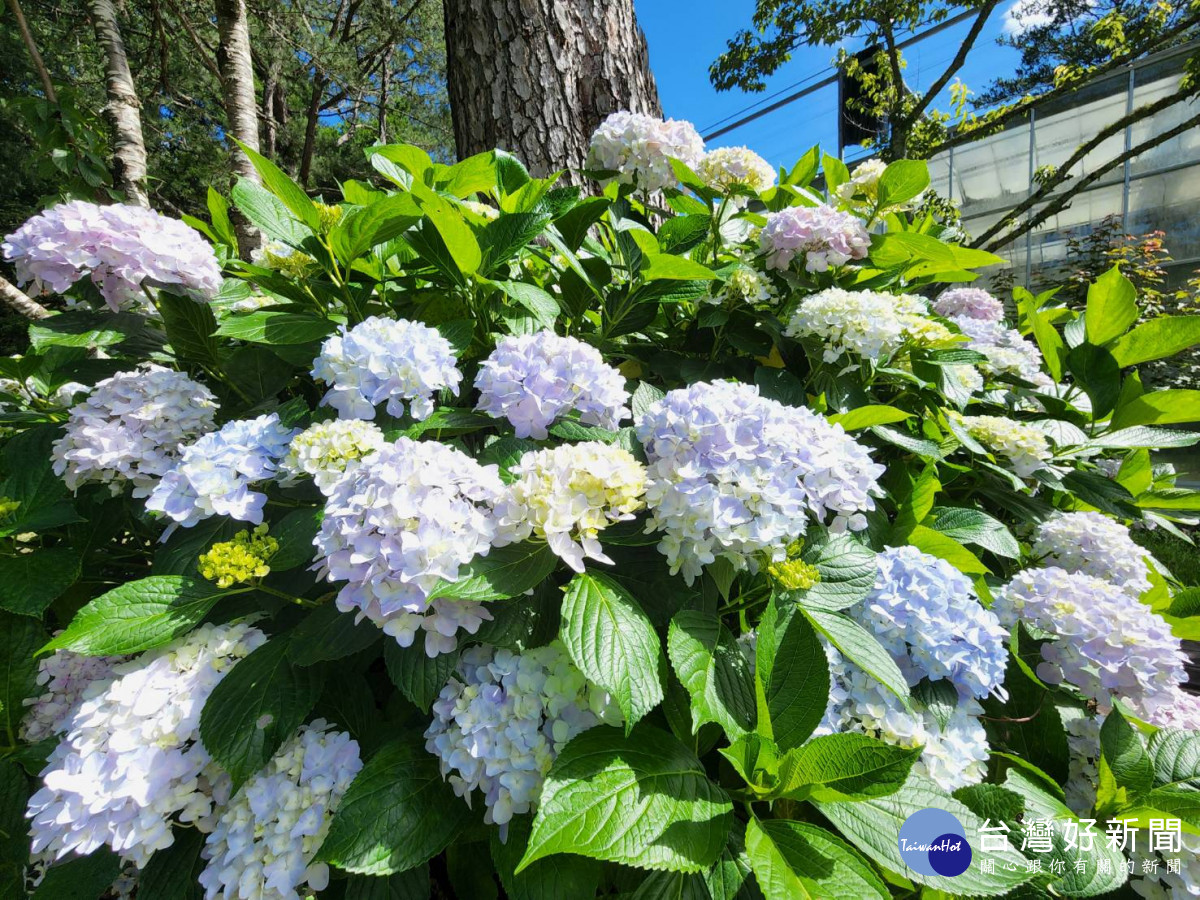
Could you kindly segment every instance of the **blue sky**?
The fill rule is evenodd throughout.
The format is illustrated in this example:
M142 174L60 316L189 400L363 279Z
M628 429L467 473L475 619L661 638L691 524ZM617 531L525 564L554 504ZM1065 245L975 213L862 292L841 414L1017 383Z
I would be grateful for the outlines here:
M742 28L750 27L755 0L635 0L636 13L648 40L651 63L666 116L691 120L703 134L720 120L773 93L810 78L815 81L829 73L837 47L802 47L768 82L763 94L748 94L736 90L719 93L710 85L707 67L724 49L726 39ZM789 164L816 142L831 152L836 152L836 87L829 86L711 142L711 146L748 145L774 165ZM911 87L922 89L932 82L952 59L970 23L966 21L904 51L909 63L904 77ZM995 12L958 77L977 91L998 74L1011 72L1016 63L1016 53L995 43L1002 30L1003 15ZM946 108L948 97L941 97L939 105Z

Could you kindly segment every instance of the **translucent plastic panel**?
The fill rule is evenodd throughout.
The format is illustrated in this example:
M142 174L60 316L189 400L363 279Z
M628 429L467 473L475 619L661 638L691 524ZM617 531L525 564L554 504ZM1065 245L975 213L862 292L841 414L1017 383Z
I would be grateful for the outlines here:
M1081 145L1091 139L1107 125L1123 117L1126 111L1127 93L1123 91L1048 117L1036 118L1036 163L1039 167L1049 165L1059 167L1075 154ZM1121 154L1124 147L1124 133L1119 132L1102 142L1071 168L1071 174L1076 177L1087 175L1098 166Z
M1190 128L1181 134L1142 153L1131 162L1131 172L1135 175L1200 160L1200 129ZM1154 136L1163 134L1197 114L1195 103L1186 103L1175 104L1132 126L1132 144L1136 146ZM1179 82L1177 77L1168 77L1144 86L1138 86L1135 92L1135 105L1141 106L1162 98L1177 91Z
M1027 194L1029 183L1029 133L1026 125L1012 128L976 143L956 148L954 160L954 197L962 201L964 210L978 204L983 208L996 208L1017 202Z
M1165 244L1174 258L1182 260L1200 258L1200 218L1195 214L1200 202L1200 181L1193 172L1174 172L1134 179L1130 187L1130 212L1128 230L1140 234L1155 230L1165 231Z

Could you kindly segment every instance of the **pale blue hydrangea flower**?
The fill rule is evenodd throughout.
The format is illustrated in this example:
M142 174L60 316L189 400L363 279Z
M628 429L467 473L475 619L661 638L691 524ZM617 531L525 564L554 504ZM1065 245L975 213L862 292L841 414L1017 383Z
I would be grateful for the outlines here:
M711 382L669 392L640 418L635 429L650 461L647 503L651 514L647 527L665 532L658 548L666 555L673 574L681 571L690 584L717 557L727 558L737 569L757 568L759 553L776 562L785 558L787 545L804 533L810 520L828 524L835 530L865 528L864 512L873 509L884 467L871 460L869 449L853 440L843 429L805 408L790 407L760 396L756 387L728 382Z
M1033 543L1033 554L1070 572L1081 572L1104 580L1138 597L1150 588L1147 552L1134 542L1125 526L1098 511L1058 513L1038 526Z
M444 388L457 395L461 377L452 345L435 329L418 322L372 317L327 339L314 363L312 376L331 386L321 403L334 408L343 418L374 419L378 404L385 404L388 415L404 416L406 400L413 419L423 420L433 412L433 395Z
M166 514L174 523L163 533L164 540L179 526L187 528L214 515L222 515L254 524L262 523L266 495L251 489L252 485L272 478L276 475L278 461L283 457L297 429L282 426L276 413L249 420L234 420L184 448L178 461L153 490L146 503L146 509Z
M546 646L517 653L483 644L464 651L453 676L433 706L433 721L425 732L427 750L439 758L441 769L456 793L470 803L472 792L481 791L487 809L483 821L504 826L514 816L535 808L548 770L562 748L577 734L601 723L616 725L624 720L608 693L590 684L573 665L559 640Z
M455 650L457 634L461 629L473 634L490 615L481 603L439 599L431 602L428 597L440 580L457 581L461 567L491 548L497 528L492 506L505 492L496 466L483 466L460 451L444 444L401 439L372 453L332 485L327 496L324 519L314 543L330 581L347 581L338 593L336 604L344 612L354 611L378 625L404 648L412 645L418 632L425 633L425 651L430 657Z
M477 408L496 418L507 418L520 438L546 439L550 426L573 410L578 412L582 423L615 431L630 414L623 375L606 363L597 349L574 338L558 336L549 330L534 334L503 337L480 367L475 383L481 394Z
M911 687L923 679L951 681L963 697L982 698L1002 687L1008 654L1005 644L1008 633L994 613L980 605L971 581L950 564L910 546L887 549L877 556L878 573L875 586L865 600L846 611L871 631L895 658Z

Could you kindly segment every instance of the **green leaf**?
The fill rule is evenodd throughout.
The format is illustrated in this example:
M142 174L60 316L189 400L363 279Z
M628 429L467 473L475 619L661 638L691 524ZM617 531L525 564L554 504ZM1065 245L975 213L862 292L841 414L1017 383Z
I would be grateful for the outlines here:
M1088 341L1093 344L1103 345L1123 334L1138 319L1137 292L1133 284L1120 273L1119 266L1115 265L1095 280L1088 290L1086 308L1086 332Z
M210 305L160 291L157 304L163 320L168 341L177 359L207 366L219 364L218 346L214 336L217 325Z
M494 285L529 312L543 329L553 329L555 320L561 311L557 300L549 293L540 287L522 282L510 281L494 281Z
M272 524L269 531L270 535L278 541L279 546L274 555L268 561L272 572L281 572L312 563L315 553L313 541L320 528L324 513L322 508L303 508L291 511L277 523Z
M544 212L516 212L502 214L484 226L480 235L482 251L485 259L484 274L490 275L499 270L507 271L507 263L539 235L543 232L551 220L551 214Z
M238 145L250 160L261 177L265 188L279 198L288 209L302 222L314 231L320 230L320 215L312 200L304 193L303 189L270 160L235 138Z
M87 856L73 858L57 863L46 870L45 876L30 900L95 900L110 887L121 871L121 862L117 854L103 846Z
M1148 792L1154 785L1155 770L1140 736L1124 717L1118 708L1114 708L1106 717L1100 731L1102 759L1118 786L1125 789L1130 800Z
M441 237L459 273L463 275L473 275L482 263L482 253L478 242L472 230L456 207L449 202L435 195L416 198L419 205Z
M814 801L820 812L861 851L883 868L925 886L957 896L1000 896L1030 879L1023 856L1011 846L1000 852L982 850L979 836L984 822L965 806L947 794L928 778L913 773L899 791L882 797L850 801ZM972 850L972 865L960 875L952 877L923 875L908 868L899 852L899 832L905 821L914 813L931 807L949 812L960 821ZM995 872L985 874L979 864L991 859Z
M557 219L555 223L567 247L573 251L578 250L586 237L589 229L603 218L610 205L610 201L602 196L585 199Z
M1087 447L1119 449L1140 448L1170 448L1191 446L1200 441L1200 433L1186 431L1136 426L1111 431L1089 440Z
M1173 356L1200 343L1200 316L1185 315L1181 316L1161 316L1139 325L1118 339L1112 347L1112 354L1119 366L1123 368Z
M1190 423L1200 421L1200 390L1172 389L1144 394L1119 406L1111 419L1113 429L1125 429L1137 425L1160 425Z
M1173 595L1167 613L1172 616L1182 618L1192 617L1200 615L1200 587L1182 589Z
M436 757L426 751L421 739L400 739L384 746L368 761L348 789L331 824L329 834L315 857L351 873L380 876L401 872L420 866L444 850L467 824L477 817L442 777Z
M956 540L948 535L923 525L916 525L907 536L907 542L926 553L945 560L967 575L987 574L989 570L975 555Z
M267 309L230 316L222 320L216 332L218 335L248 342L275 345L303 344L324 339L335 330L336 324L330 320L311 315Z
M346 881L346 890L343 900L429 900L431 887L429 869L427 865L423 864L408 870L385 876L352 875Z
M668 654L677 676L691 696L692 732L696 733L705 722L719 723L731 740L754 727L755 703L753 676L745 657L731 633L716 616L693 610L680 611L671 621L667 641Z
M780 591L781 595L807 608L831 611L843 609L865 598L874 586L877 570L875 554L865 546L846 534L833 534L813 528L801 554L800 560L815 567L821 580L806 590Z
M39 692L37 681L38 664L35 655L45 636L40 620L24 616L0 612L0 719L3 723L3 734L9 747L15 745L21 721L25 712L23 700Z
M390 638L385 644L384 657L389 678L411 702L425 713L429 712L438 695L454 673L459 657L457 652L430 657L425 651L423 637L408 647L402 647Z
M845 615L815 610L804 610L805 614L819 631L845 656L878 681L907 705L910 694L907 682L891 656L875 637Z
M825 175L825 187L831 197L835 195L838 187L850 180L849 168L839 159L823 153L821 160L821 167Z
M308 613L290 633L287 655L291 662L299 666L310 666L321 662L342 659L355 654L371 646L381 639L383 634L380 628L370 621L356 622L357 613L340 612L333 603L328 603Z
M623 586L608 576L600 573L582 573L576 575L567 586L563 602L560 635L573 662L588 680L609 692L616 700L624 716L626 733L645 715L663 700L661 675L664 665L661 643L649 619L639 603Z
M1121 385L1120 368L1110 352L1106 349L1086 342L1074 348L1067 354L1067 363L1076 380L1092 400L1094 419L1100 419L1111 411L1119 398Z
M277 636L263 644L233 666L212 691L201 713L200 732L204 745L211 755L232 777L235 789L268 762L286 739L290 738L310 713L321 693L324 672L318 667L293 666L287 657L290 641L286 636Z
M761 900L759 893L755 890L748 858L745 853L743 836L739 834L740 828L735 825L717 863L704 877L709 895L700 900Z
M29 326L30 343L35 350L41 351L53 346L101 348L116 344L145 329L146 318L130 313L116 313L76 308L37 321Z
M668 734L643 723L626 736L616 729L600 726L586 731L571 740L554 763L545 782L528 849L516 870L518 874L538 860L556 853L570 853L645 869L690 872L704 871L714 864L724 848L732 820L732 806L723 790L708 779L703 767L690 750Z
M829 416L828 420L834 424L840 424L845 431L853 431L874 426L892 424L912 417L912 414L891 406L883 405L866 405L846 412Z
M1171 728L1158 729L1150 739L1148 752L1153 764L1155 778L1158 784L1200 791L1200 733Z
M878 188L878 206L881 208L906 202L916 197L929 187L930 179L927 163L923 161L902 159L889 164L879 179Z
M385 197L344 215L331 232L330 241L341 262L348 265L372 249L402 235L421 219L421 211L411 194L402 193Z
M1064 345L1061 337L1051 322L1049 316L1041 310L1042 297L1033 295L1029 290L1018 287L1014 289L1014 297L1017 301L1021 318L1026 321L1033 333L1051 376L1055 382L1061 381Z
M760 623L756 655L756 680L761 686L766 715L759 711L759 732L771 738L782 751L800 746L820 722L827 706L830 686L829 668L824 650L812 626L794 605L778 607L774 598ZM764 732L764 717L769 723L770 734Z
M746 852L759 886L768 900L861 900L872 897L889 900L890 895L885 885L866 860L844 841L824 829L805 823L775 819L763 821L751 817L746 830Z
M706 266L683 257L660 253L653 253L643 255L640 274L645 281L666 280L691 280L710 281L716 278L715 273Z
M243 177L239 179L233 188L231 194L233 201L250 222L264 232L269 237L297 247L309 236L309 231L292 217L285 204L261 186Z
M932 524L932 529L961 543L970 543L1009 559L1017 559L1020 555L1020 547L1010 531L1002 522L979 510L966 508L942 508L935 510L936 516Z
M800 799L837 800L885 796L899 789L905 782L914 762L921 756L921 747L906 749L862 734L839 733L816 737L802 746L789 752L780 763L781 788L785 794L797 794Z
M147 864L138 872L138 894L158 900L201 900L204 890L196 881L205 864L200 855L205 843L205 834L193 827L181 827L173 830L174 843L168 848L156 851Z
M75 551L65 548L51 548L0 558L0 609L24 615L40 617L47 607L79 578L81 571L81 560Z
M547 545L541 542L528 541L491 549L486 556L478 556L465 566L460 567L458 580L452 582L440 581L429 594L429 601L439 599L468 600L482 602L518 597L544 580L554 569L557 559Z
M513 874L526 850L532 829L532 816L518 816L509 821L507 839L501 842L498 829L492 829L490 842L492 861L510 900L566 900L570 898L593 898L598 888L601 871L599 863L594 860L573 855L563 856L553 860L541 860L531 865L519 875Z
M211 584L193 577L170 575L156 575L126 583L94 599L80 610L67 628L44 647L42 652L64 649L91 656L133 654L163 645L194 627L223 595Z

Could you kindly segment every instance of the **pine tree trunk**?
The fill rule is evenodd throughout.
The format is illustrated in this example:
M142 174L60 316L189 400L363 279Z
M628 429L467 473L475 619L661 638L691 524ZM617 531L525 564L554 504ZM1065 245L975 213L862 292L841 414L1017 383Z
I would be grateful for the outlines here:
M247 13L244 0L215 0L216 21L219 39L217 58L224 93L229 133L255 152L260 149L257 116L258 112ZM240 213L231 217L237 235L240 254L244 257L263 243L262 235ZM231 163L234 174L260 184L261 178L247 155L234 144L231 148Z
M536 176L567 168L583 166L591 133L608 114L623 109L661 116L661 107L649 63L647 46L630 0L444 0L448 81L457 150L460 158L494 148L507 150L520 158Z
M105 57L105 70L107 101L104 111L113 133L113 165L114 185L125 194L128 202L148 208L149 202L146 189L147 159L140 119L140 105L117 18L115 6L112 0L88 0L88 8L97 38Z

